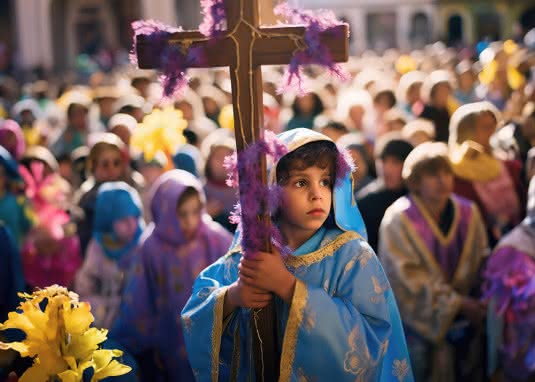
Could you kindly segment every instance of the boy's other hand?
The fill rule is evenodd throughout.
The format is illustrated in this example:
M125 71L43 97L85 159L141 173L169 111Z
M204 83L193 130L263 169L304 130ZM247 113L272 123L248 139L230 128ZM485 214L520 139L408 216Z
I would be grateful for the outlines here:
M259 252L253 258L249 259L242 258L238 267L239 271L239 278L246 284L250 286L275 293L289 305L292 299L296 280L294 276L287 269L281 256L278 252L273 253Z
M226 298L230 309L229 313L237 307L260 309L268 305L272 298L272 294L267 291L247 285L242 280L238 279L235 283L231 285L227 292Z

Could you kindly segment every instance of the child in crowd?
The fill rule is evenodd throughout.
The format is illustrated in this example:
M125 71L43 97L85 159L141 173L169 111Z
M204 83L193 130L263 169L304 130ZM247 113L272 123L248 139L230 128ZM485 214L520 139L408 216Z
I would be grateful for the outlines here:
M144 226L141 201L137 191L124 182L110 182L104 184L99 188L95 208L95 218L93 228L93 235L86 252L84 263L76 277L75 290L83 300L90 301L92 308L92 312L95 318L94 325L100 328L110 328L119 309L125 276L135 255Z
M87 163L87 170L91 175L81 186L74 198L75 202L82 211L83 215L79 218L77 231L80 239L82 253L85 253L93 232L94 211L98 189L102 183L127 180L128 166L129 160L126 146L116 135L109 133L104 133L99 135L99 140L91 147Z
M507 381L532 381L535 377L532 354L535 350L535 328L534 324L535 302L535 294L533 286L535 275L535 178L532 179L529 186L527 216L520 224L499 241L487 263L484 275L484 282L483 292L490 301L489 308L488 342L489 348L489 371L493 373L498 370L502 370Z
M478 102L461 106L453 115L451 119L449 145L451 159L455 176L455 192L477 203L488 229L491 247L495 245L498 240L521 221L524 213L525 197L524 187L521 177L521 164L516 161L502 160L495 153L491 145L490 140L501 120L499 113L495 107L489 102Z
M28 203L24 197L19 197L13 192L15 188L15 184L21 180L17 163L8 151L4 147L0 146L0 218L10 230L19 248L22 244L25 234L29 231L31 224L28 212Z
M225 129L219 129L207 137L203 143L201 151L205 159L205 184L204 189L207 199L207 211L212 218L230 231L234 231L236 227L229 222L229 216L237 201L236 191L227 185L227 172L224 166L225 158L231 155L236 151L235 142L231 132Z
M379 248L379 257L384 265L400 308L401 316L406 329L407 339L416 381L461 381L476 380L484 374L477 346L481 346L481 335L486 308L471 294L479 288L478 281L479 269L488 252L485 228L475 203L453 194L454 176L448 157L448 147L443 143L424 143L413 150L406 159L403 168L403 176L410 193L396 201L386 212L381 225Z
M147 229L125 290L119 313L110 335L127 348L130 353L140 356L142 360L141 368L150 375L150 380L157 381L159 377L167 381L193 381L194 377L188 362L178 315L189 297L193 283L200 271L226 253L232 239L231 235L218 224L212 221L205 211L206 202L200 181L184 170L171 170L160 177L153 186L151 206L153 222ZM141 356L154 352L160 370L146 366L154 358Z
M28 161L27 166L20 166L20 171L26 183L26 195L30 202L34 225L25 239L22 254L25 277L28 285L32 288L37 287L42 288L56 284L71 288L76 273L82 262L79 239L75 232L75 226L67 212L69 208L70 186L66 180L61 177L57 171L58 167L57 163L48 149L34 145L33 149L40 148L39 152Z
M240 232L236 234L235 243L227 255L205 270L196 280L190 300L182 312L182 320L190 362L198 380L227 380L232 377L239 381L262 371L253 369L252 354L251 308L261 309L273 300L278 322L278 340L281 357L280 380L322 380L352 381L359 379L369 381L412 380L405 342L395 301L387 279L375 255L363 237L365 230L356 205L352 201L351 168L330 139L309 129L297 128L279 135L280 141L286 144L289 152L273 165L268 176L271 185L279 185L282 189L282 202L273 219L292 254L285 258L278 253L257 253L245 258L239 242Z

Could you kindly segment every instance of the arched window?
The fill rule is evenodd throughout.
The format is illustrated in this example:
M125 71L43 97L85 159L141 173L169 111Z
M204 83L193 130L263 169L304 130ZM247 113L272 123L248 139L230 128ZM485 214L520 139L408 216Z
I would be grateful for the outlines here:
M448 35L447 42L448 40L448 45L453 46L457 45L463 42L464 38L464 29L463 20L461 16L457 14L453 14L455 15L450 16L448 20Z
M432 35L429 18L426 14L422 12L418 12L413 15L411 21L411 25L409 37L413 48L421 48L430 42Z

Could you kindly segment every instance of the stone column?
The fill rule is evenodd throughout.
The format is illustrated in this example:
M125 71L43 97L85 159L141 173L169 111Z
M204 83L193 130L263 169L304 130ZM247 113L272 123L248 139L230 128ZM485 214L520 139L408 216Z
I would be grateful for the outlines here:
M176 26L177 24L175 0L160 0L156 1L150 0L141 0L141 11L143 19L152 19L157 20L169 25Z
M396 10L397 28L397 43L398 47L402 52L406 52L410 50L411 44L409 38L410 31L411 25L412 11L412 7L407 5L399 5Z

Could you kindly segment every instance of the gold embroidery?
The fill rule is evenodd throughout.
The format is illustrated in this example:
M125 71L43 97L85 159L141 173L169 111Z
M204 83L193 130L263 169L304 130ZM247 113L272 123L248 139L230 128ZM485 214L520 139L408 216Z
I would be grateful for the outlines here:
M377 278L378 277L372 276L372 282L374 287L374 291L375 295L370 298L372 299L370 299L373 304L377 304L385 301L384 293L390 288L390 287L387 281L383 284L382 285Z
M396 377L401 382L408 376L410 369L406 358L402 360L394 360L393 367L392 375Z
M211 368L212 380L213 382L217 382L219 373L219 357L223 325L223 320L224 298L228 287L224 287L220 291L215 298L213 322L212 335L212 370Z
M374 257L374 253L368 248L364 248L358 260L360 264L361 269L366 267L370 260Z
M343 273L345 273L344 274L348 272L353 268L357 261L357 257L356 256L351 259L351 260L347 262L346 267L345 265Z
M347 231L337 237L327 245L323 247L316 251L312 252L308 254L297 256L288 256L286 260L286 265L296 268L303 266L308 266L318 262L329 256L331 256L346 243L352 240L363 238L359 234L353 231Z
M370 373L373 373L379 361L372 359L368 348L363 337L360 332L358 326L355 326L348 337L348 344L351 350L346 353L344 364L344 370L347 372L357 376L357 381L367 381L371 379Z
M306 285L299 278L296 282L294 294L291 305L283 342L281 358L280 375L279 382L286 382L290 380L295 354L298 334L303 318L304 310L306 306L308 297L308 291Z
M233 351L232 356L230 381L233 382L238 380L238 375L240 364L240 332L239 321L238 326L235 331L234 336Z

